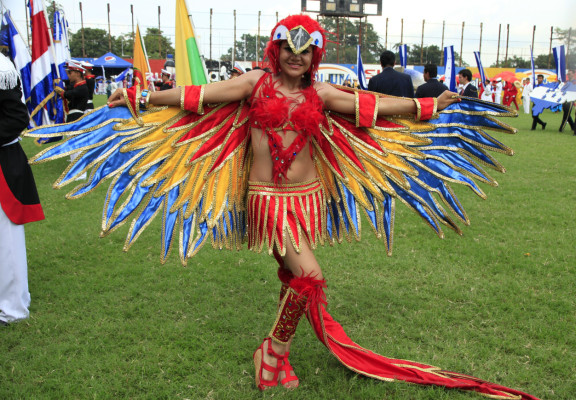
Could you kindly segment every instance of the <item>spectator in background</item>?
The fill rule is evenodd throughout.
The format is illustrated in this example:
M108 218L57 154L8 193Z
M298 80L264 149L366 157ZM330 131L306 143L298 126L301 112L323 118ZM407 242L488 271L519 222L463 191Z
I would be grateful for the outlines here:
M537 124L541 124L543 131L546 127L547 123L541 120L539 116L540 115L536 115L532 114L533 121L531 130L534 131L536 128ZM540 75L537 75L537 81L535 87L538 87L544 84L544 77L542 74L538 74Z
M462 96L478 98L478 91L475 86L471 84L472 76L472 72L468 69L464 69L459 72L459 78L462 88L459 93Z
M530 95L533 90L533 87L529 77L528 76L525 80L522 93L522 98L525 115L530 113L530 105L531 101L530 99Z
M573 120L571 114L575 102L568 102L568 101L562 104L563 117L561 124L558 132L562 132L567 122L570 126L571 130L576 131L576 125ZM567 71L567 79L566 84L569 83L575 84L573 71Z
M481 100L486 101L493 102L493 96L492 85L490 79L486 79L484 84L483 86L483 90L481 94Z
M167 71L171 74L171 79L174 79L175 73L176 71L174 58L172 54L167 54L165 63L163 69Z
M88 98L86 110L90 111L94 109L93 101L93 97L96 85L95 76L92 72L93 64L83 61L82 60L81 65L86 71L84 76L88 90L89 97Z
M518 111L519 109L516 98L518 91L516 86L516 82L513 83L509 82L505 82L504 93L505 93L504 98L504 104L509 107L510 107L512 103L514 103Z
M496 78L496 82L494 90L494 102L498 104L502 104L502 92L503 88L502 79L500 78Z
M164 69L161 72L161 81L155 83L157 87L157 90L161 91L170 89L174 88L174 83L172 80L172 75L168 70Z
M244 74L246 71L240 64L240 63L236 61L234 64L234 66L230 74L230 79L236 78Z
M394 70L395 60L395 54L390 51L386 50L380 55L380 60L383 71L370 79L368 86L368 90L389 95L403 97L414 98L414 91L412 83L412 80L409 75L399 72Z
M69 61L66 66L66 70L68 77L68 83L65 89L58 87L54 90L61 95L64 100L66 114L66 123L72 122L82 117L88 106L88 101L90 95L86 80L84 78L85 69L80 64L73 61Z
M437 76L437 66L434 64L426 64L424 68L423 76L426 83L422 84L417 88L415 96L416 98L433 97L437 97L441 94L448 89L444 84L438 81Z

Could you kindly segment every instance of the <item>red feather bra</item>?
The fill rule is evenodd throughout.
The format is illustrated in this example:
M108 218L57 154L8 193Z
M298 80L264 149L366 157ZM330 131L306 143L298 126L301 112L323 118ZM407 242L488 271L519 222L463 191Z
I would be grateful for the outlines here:
M311 137L321 138L320 125L324 117L323 110L324 104L312 85L300 91L303 101L285 96L276 89L278 83L274 81L271 74L267 73L257 83L250 99L251 108L249 114L252 126L261 129L268 138L268 143L273 163L273 177L275 183L280 183L282 179L286 179L286 173L296 156L306 145ZM289 146L284 148L281 133L294 130L298 135Z

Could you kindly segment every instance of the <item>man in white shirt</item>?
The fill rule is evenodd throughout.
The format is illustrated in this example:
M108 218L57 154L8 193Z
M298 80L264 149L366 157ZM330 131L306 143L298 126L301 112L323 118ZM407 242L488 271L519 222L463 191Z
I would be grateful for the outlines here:
M498 104L502 104L502 90L503 86L501 77L496 79L496 83L495 92L494 90L495 97L494 102Z
M525 114L529 114L531 109L530 105L531 101L530 99L530 95L533 90L533 87L529 77L525 79L525 83L523 87L522 97L523 105L524 110Z

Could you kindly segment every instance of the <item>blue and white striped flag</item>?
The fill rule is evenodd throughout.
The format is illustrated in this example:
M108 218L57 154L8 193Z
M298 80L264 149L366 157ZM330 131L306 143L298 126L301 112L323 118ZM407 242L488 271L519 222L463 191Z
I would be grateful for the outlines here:
M445 76L445 81L444 83L448 88L451 92L456 92L456 76L455 69L454 50L454 46L450 46L448 47L444 47L444 54Z
M484 86L487 78L485 74L485 72L483 68L480 56L480 52L476 52L475 50L474 54L479 72L482 86L483 84Z
M533 50L531 46L530 47L531 66L532 78L532 85L534 89L536 86L536 80L535 67L533 54Z
M357 44L357 71L358 81L360 89L365 90L367 90L367 83L365 74L362 61L361 52L361 46Z
M563 45L552 48L555 62L557 78L558 78L558 82L565 82L567 79L566 72L565 45Z
M401 44L399 48L400 65L406 70L408 57L408 52L407 45L405 44Z
M65 65L67 61L71 59L70 52L68 34L68 23L63 13L57 10L54 14L53 27L53 34L55 54L55 62L57 66L58 74L61 79L66 79L67 77Z
M31 86L31 54L25 42L12 19L9 10L3 15L2 22L2 39L0 45L8 47L9 55L20 75L23 94L23 100L28 107L30 113L33 109L30 104Z

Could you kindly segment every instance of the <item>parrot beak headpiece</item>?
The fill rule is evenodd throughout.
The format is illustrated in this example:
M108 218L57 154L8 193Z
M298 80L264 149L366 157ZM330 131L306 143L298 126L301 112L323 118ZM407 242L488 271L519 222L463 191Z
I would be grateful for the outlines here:
M282 40L287 40L292 50L295 54L299 54L310 46L311 44L321 49L323 48L324 40L322 33L317 30L311 33L309 33L303 25L299 25L289 30L285 25L279 25L275 30L273 36L273 41Z

